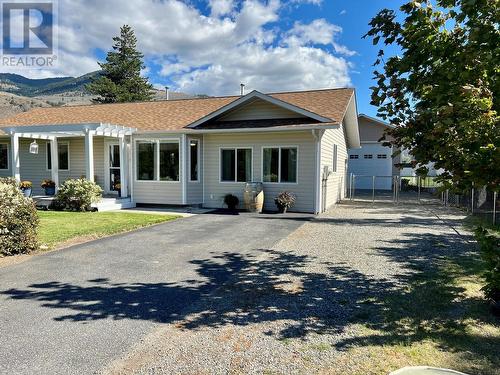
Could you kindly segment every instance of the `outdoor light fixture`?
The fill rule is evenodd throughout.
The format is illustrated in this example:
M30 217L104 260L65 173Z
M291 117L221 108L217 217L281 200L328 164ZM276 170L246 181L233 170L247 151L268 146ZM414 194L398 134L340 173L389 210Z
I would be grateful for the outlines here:
M32 154L38 154L39 150L39 146L35 140L30 144L29 151Z

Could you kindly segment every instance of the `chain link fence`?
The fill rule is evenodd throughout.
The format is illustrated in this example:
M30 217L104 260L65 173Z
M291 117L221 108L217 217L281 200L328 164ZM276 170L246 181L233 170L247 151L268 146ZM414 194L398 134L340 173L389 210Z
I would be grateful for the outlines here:
M498 197L498 192L482 187L476 187L458 192L447 189L437 176L420 177L412 176L382 176L360 175L351 174L349 178L348 191L348 198L352 201L391 202L395 204L401 203L438 204L460 208L471 214L480 217L487 222L496 225L500 224L500 203Z

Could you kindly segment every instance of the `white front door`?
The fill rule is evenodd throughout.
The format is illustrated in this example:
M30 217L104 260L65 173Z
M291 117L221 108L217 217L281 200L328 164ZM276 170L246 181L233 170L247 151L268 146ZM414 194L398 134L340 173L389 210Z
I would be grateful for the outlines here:
M110 194L118 194L121 188L120 173L121 168L120 147L118 143L107 143L105 149L105 193Z

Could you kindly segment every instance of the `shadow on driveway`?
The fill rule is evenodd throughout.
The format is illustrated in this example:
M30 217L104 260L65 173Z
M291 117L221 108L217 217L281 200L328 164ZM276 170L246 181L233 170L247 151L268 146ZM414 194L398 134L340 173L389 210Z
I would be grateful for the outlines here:
M310 272L308 263L320 261L311 256L263 248L252 254L227 252L191 262L204 281L186 280L176 283L114 283L107 279L90 280L91 286L54 282L30 285L27 289L12 289L1 292L13 299L38 301L42 306L55 309L70 309L73 313L58 316L55 320L79 322L102 319L135 319L174 324L182 329L194 329L286 320L292 322L279 332L267 332L277 338L304 338L308 333L329 334L341 333L349 324L360 323L372 329L374 333L361 337L340 339L336 347L341 350L354 346L381 345L420 342L432 340L446 350L463 352L465 356L484 359L487 363L498 368L500 360L494 349L499 343L495 336L480 335L467 331L465 322L470 319L498 326L498 322L489 315L483 300L464 295L464 288L456 284L456 278L478 273L481 267L476 250L464 237L453 233L437 235L426 233L415 234L408 231L399 239L389 239L373 250L392 261L400 264L407 272L390 279L375 279L359 272L347 264L322 262L325 272ZM346 220L328 219L332 224L351 225L396 225L371 219ZM399 225L435 225L435 219L414 219L397 223Z

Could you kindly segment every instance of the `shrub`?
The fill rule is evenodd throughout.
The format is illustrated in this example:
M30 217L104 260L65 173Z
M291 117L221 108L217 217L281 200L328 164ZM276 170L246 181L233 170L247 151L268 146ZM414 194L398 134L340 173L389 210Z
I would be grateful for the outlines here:
M4 178L0 178L0 182L1 184L5 184L17 187L18 185L18 183L16 179L12 177L6 177Z
M294 205L296 200L296 196L292 193L287 191L282 191L284 192L279 193L277 197L275 199L275 203L278 208L287 209L288 209Z
M0 179L0 254L5 256L17 254L28 253L37 249L39 245L37 235L37 230L39 221L35 205L32 199L24 197L18 187L18 184L15 179Z
M65 181L61 186L57 193L56 200L58 201L57 205L71 211L84 211L92 209L90 204L100 202L102 195L102 190L100 186L90 180L79 178L81 179L70 179Z
M486 269L484 276L486 283L482 289L484 292L486 297L493 300L493 301L500 302L500 238L497 234L482 227L478 227L475 231L475 236L479 244L482 258L485 261Z

